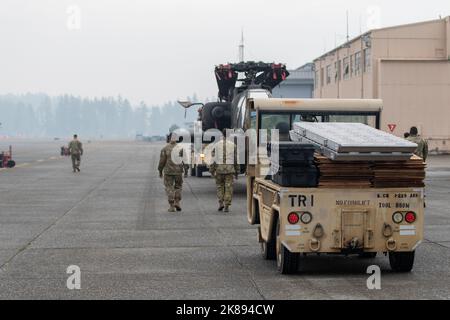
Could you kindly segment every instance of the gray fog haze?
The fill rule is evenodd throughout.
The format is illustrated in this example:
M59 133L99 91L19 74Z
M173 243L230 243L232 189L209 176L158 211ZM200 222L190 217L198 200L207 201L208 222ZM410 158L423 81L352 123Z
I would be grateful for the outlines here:
M144 101L148 104L161 104L196 93L200 97L210 97L215 95L217 90L213 74L213 65L237 61L241 30L244 29L246 50L245 59L282 62L292 69L300 66L345 40L346 26L346 10L349 10L350 38L371 27L380 27L433 19L450 14L450 4L449 0L409 1L374 1L358 0L340 1L248 0L244 1L230 0L163 0L159 1L121 0L70 0L1 0L0 5L0 94L10 93L41 92L51 95L68 93L85 97L122 95L135 104Z

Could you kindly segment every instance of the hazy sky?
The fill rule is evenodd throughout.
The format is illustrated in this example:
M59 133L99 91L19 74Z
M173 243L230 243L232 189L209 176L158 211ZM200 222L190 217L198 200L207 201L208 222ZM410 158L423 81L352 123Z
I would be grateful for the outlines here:
M444 0L371 0L350 0L346 1L328 0L301 1L296 0L83 0L0 0L0 93L44 92L53 95L64 93L86 96L121 95L136 103L142 100L151 105L188 96L195 92L201 97L215 96L217 91L213 71L215 64L237 61L241 29L245 32L246 59L283 62L293 69L311 60L344 40L346 31L346 10L349 9L351 37L367 30L368 26L388 26L433 19L450 15L450 0Z

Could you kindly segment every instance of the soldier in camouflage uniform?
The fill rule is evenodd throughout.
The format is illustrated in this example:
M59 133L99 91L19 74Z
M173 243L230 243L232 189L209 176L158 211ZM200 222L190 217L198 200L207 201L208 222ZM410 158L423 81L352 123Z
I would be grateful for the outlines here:
M176 136L170 133L169 140L170 142L162 149L160 155L160 159L158 169L160 177L164 179L164 183L166 192L168 197L169 207L169 212L181 211L182 210L180 205L182 189L183 179L183 175L184 167L183 163L179 164L174 163L172 159L172 151L180 152L179 156L183 156L183 149L178 150L176 140Z
M406 139L418 145L418 146L414 154L420 157L425 161L426 161L428 154L428 144L426 140L424 139L419 135L418 136L418 131L417 127L411 127L410 132L409 131L410 135Z
M78 139L78 137L76 134L73 136L73 140L69 143L68 147L72 162L73 172L80 171L81 156L83 155L83 151L82 144Z
M213 151L216 156L216 161L210 167L210 172L215 178L217 189L217 195L219 203L219 207L218 210L228 212L232 201L234 177L237 180L239 171L239 166L236 161L236 146L231 140L223 138L216 143Z

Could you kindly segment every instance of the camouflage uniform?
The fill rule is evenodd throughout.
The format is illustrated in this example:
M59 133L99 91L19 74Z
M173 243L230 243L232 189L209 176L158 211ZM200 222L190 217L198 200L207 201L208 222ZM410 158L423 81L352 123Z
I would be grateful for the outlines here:
M214 149L214 154L217 154L218 163L214 162L210 167L210 172L215 178L217 189L217 196L220 206L219 210L223 210L223 206L227 210L232 201L234 177L239 173L239 166L236 162L236 146L231 140L223 139L218 141ZM233 163L226 163L230 162L234 159Z
M418 146L414 154L420 157L425 161L426 161L428 154L428 145L427 141L423 139L420 135L410 135L407 139L407 140L417 144Z
M165 189L167 194L170 207L169 211L173 211L174 206L181 211L180 205L182 189L184 165L182 164L175 164L172 160L171 156L172 152L178 145L174 142L169 142L161 151L160 155L160 159L158 169L161 177L164 172L164 181ZM184 150L180 149L180 156L183 156L183 151Z
M79 140L75 139L69 143L68 147L71 157L73 169L74 173L76 171L80 171L81 156L83 155L83 151L82 144Z

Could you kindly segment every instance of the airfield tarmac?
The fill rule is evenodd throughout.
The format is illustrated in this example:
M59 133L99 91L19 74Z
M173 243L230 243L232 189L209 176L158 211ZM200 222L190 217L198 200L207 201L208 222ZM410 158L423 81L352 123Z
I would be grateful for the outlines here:
M74 174L71 169L70 159L59 155L60 147L65 141L11 140L0 140L0 152L12 144L17 168L0 170L0 299L353 299L450 299L450 188L450 156L434 156L429 159L427 175L427 204L424 243L419 246L413 271L406 274L395 273L390 270L388 258L379 254L376 259L366 260L350 257L321 256L302 259L301 271L295 276L281 276L276 270L276 262L261 259L256 229L246 221L245 179L242 175L237 182L233 206L230 213L217 212L214 181L206 174L204 178L189 177L185 180L181 213L168 213L165 192L156 168L162 144L124 141L101 141L85 142L85 155L82 160L81 173ZM366 268L373 264L379 265L382 271L381 290L368 290ZM66 285L67 276L66 270L69 265L78 265L81 271L81 290L69 290Z

